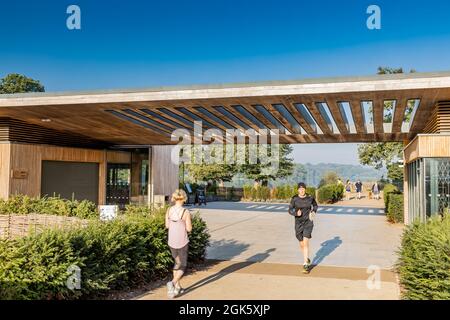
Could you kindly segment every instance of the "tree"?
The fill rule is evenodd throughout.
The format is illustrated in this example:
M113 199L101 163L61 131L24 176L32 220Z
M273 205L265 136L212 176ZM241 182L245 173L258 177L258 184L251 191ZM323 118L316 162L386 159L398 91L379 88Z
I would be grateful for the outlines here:
M217 164L189 164L185 166L190 178L197 182L204 181L222 182L229 181L232 179L236 171L235 166L231 165Z
M330 171L326 172L325 172L321 179L319 183L319 188L325 185L330 184L335 184L337 183L339 178L336 172Z
M385 142L381 143L372 143L362 144L358 146L358 152L360 163L364 165L368 165L373 167L376 169L381 169L382 167L386 167L388 171L388 178L395 181L399 180L403 180L403 170L399 167L398 160L403 158L402 152L403 148L403 143L399 142ZM403 73L403 68L397 68L383 67L379 66L376 74L396 74ZM392 101L388 101L385 106L388 112L384 113L384 122L391 122L393 118L394 105ZM406 115L409 117L413 106L409 103L406 109ZM410 69L410 73L417 72L413 69Z
M207 146L194 146L190 149L186 150L180 149L180 155L182 158L185 152L190 152L190 163L182 164L183 170L187 171L189 177L196 182L206 181L213 181L214 185L218 182L230 181L238 170L235 164L226 164L223 157L221 163L217 163L206 161L204 157L206 153L210 152ZM218 149L210 151L213 158L218 150ZM201 158L196 161L196 157L200 156ZM222 146L217 147L222 149Z
M45 90L43 85L39 81L16 73L9 74L0 80L0 94L24 93L27 92L44 92Z
M294 166L293 159L289 157L293 150L293 146L286 144L280 144L279 147L279 158L276 164L277 169L273 171L269 170L273 164L267 163L261 163L259 156L256 164L244 164L239 167L239 171L243 173L248 179L252 179L258 184L265 186L267 186L269 180L281 179L287 177L293 173ZM246 144L246 159L248 160L248 152L249 147ZM271 152L271 145L268 145L268 151Z

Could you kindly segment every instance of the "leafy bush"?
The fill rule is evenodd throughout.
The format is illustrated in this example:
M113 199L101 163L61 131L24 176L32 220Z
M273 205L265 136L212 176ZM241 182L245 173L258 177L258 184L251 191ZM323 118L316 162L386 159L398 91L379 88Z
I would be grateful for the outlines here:
M404 299L425 300L431 299L435 300L439 299L446 300L450 300L450 215L445 215L443 219L435 218L430 219L425 223L416 222L408 226L403 233L401 248L399 252L399 260L397 265L403 290L402 295Z
M397 187L391 184L386 184L383 189L383 197L385 206L385 210L387 210L389 206L389 194L392 193L398 193L399 191Z
M306 189L306 193L311 196L315 197L316 189L317 188L311 187L307 187Z
M389 199L388 204L389 206L387 211L387 215L388 221L396 223L399 222L403 222L404 220L404 198L403 194L399 194L389 193L388 195Z
M265 201L269 199L270 197L270 189L266 186L259 186L257 189L257 199L260 200Z
M0 240L0 299L70 299L100 296L113 289L127 289L145 280L164 276L170 271L173 261L167 242L167 232L165 228L164 215L159 213L146 217L134 213L123 215L111 222L92 221L87 227L66 232L58 230L48 230L40 234L13 240ZM192 216L193 229L190 235L189 262L195 262L204 259L206 248L209 242L209 235L205 223L198 214ZM74 264L81 269L81 290L71 290L67 288L68 268Z
M344 185L329 184L325 185L318 189L318 201L321 203L333 203L338 201L343 198L344 192Z
M318 191L318 201L321 203L333 203L334 199L334 192L335 190L334 185L328 184L330 185L325 185L319 188Z
M248 185L244 185L243 188L243 193L244 199L252 199L252 188L253 190L252 186Z
M75 200L68 200L57 197L48 197L34 198L24 195L16 195L6 200L0 200L0 214L28 214L32 213L56 215L61 216L72 216L82 218L82 219L98 217L98 213L97 206L92 202L85 200L81 201Z
M343 198L344 194L344 189L345 189L343 184L338 184L334 185L334 200L335 202L341 200Z

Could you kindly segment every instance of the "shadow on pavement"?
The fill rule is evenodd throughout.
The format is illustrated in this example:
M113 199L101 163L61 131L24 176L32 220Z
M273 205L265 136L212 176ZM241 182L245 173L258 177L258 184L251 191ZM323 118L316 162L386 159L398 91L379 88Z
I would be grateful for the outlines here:
M343 242L339 236L336 236L332 239L330 239L325 241L321 243L321 247L316 253L311 264L311 270L322 262L324 258L331 254L334 250L336 250Z
M228 274L235 272L239 270L247 267L255 263L263 261L269 257L271 252L275 251L275 248L271 248L262 253L259 253L247 258L244 262L237 262L199 281L186 288L181 296L186 294L205 285L209 284L222 278Z

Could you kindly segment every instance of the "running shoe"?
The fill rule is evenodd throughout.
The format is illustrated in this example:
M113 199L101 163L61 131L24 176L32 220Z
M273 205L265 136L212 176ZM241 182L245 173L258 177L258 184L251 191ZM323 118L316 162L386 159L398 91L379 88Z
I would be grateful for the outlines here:
M184 288L175 286L174 291L175 296L179 296L179 295L184 293L185 289L184 291Z
M305 274L308 274L310 271L309 264L305 264L304 263L303 268L302 272Z
M167 291L168 289L167 293L168 297L169 298L171 299L175 297L175 286L174 286L172 281L168 281L170 282L167 282Z

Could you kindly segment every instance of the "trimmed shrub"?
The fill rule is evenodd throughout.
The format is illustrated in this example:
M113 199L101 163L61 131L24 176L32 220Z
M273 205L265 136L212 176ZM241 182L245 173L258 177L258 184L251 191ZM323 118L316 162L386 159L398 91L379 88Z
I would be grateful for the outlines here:
M164 276L170 272L173 261L167 242L167 231L165 227L164 215L157 213L148 218L134 214L125 214L110 222L92 221L87 227L66 232L58 230L48 230L40 234L13 240L0 240L0 299L70 299L96 297L106 294L111 290L128 289L143 281ZM190 237L189 263L204 259L209 237L205 222L195 213L192 218L193 228ZM75 265L81 269L81 290L70 290L66 284L69 275L68 268Z
M317 200L321 203L333 203L338 201L341 200L344 194L344 185L329 184L325 185L318 189L318 198Z
M251 194L250 199L255 200L259 199L258 198L258 192L257 188L252 188L251 190Z
M306 193L311 196L314 197L316 196L316 188L314 187L307 187L306 189Z
M389 200L388 203L389 206L387 212L387 217L388 221L395 223L402 222L404 221L404 198L403 194L388 193Z
M391 184L386 184L383 189L383 198L385 206L385 210L387 210L389 206L389 194L392 193L398 193L399 191L397 187Z
M92 202L85 200L81 201L75 200L68 200L57 197L50 197L34 198L24 195L16 195L6 200L0 200L0 214L29 214L31 213L78 217L84 219L91 218L95 218L99 216L97 206Z
M252 186L246 185L243 186L243 191L244 199L252 199L252 188L253 190Z
M328 184L330 185L325 185L318 189L318 198L317 200L321 203L333 203L334 201L335 188L334 185Z
M437 217L429 219L426 223L422 223L416 222L406 227L403 234L397 267L400 277L400 281L402 288L402 298L412 300L450 300L450 215L445 215L443 219Z

